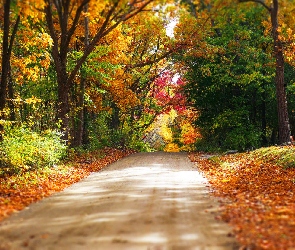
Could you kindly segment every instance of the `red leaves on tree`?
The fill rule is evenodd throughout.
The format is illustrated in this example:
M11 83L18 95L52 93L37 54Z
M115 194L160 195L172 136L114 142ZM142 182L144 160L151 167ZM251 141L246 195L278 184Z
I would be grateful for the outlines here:
M176 76L170 71L164 71L154 82L154 87L152 91L152 95L156 100L158 105L164 108L166 112L169 112L172 108L176 110L177 111L182 112L187 109L186 108L187 103L186 102L186 98L182 92L182 88L185 83L181 78Z

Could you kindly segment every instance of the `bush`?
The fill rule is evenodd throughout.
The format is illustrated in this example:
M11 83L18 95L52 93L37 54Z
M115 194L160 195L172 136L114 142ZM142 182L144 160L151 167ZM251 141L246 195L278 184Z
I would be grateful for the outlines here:
M89 144L85 148L90 151L100 149L107 147L120 148L128 148L133 149L137 151L151 151L149 145L143 141L141 131L131 126L126 122L123 127L121 125L118 129L114 129L110 127L110 113L101 111L96 118L89 122Z
M18 128L6 128L3 140L0 144L1 148L0 153L0 170L2 173L6 171L12 172L21 172L33 169L51 166L59 162L66 154L67 147L64 142L60 138L61 134L59 132L51 130L47 130L41 134L34 132L24 127Z

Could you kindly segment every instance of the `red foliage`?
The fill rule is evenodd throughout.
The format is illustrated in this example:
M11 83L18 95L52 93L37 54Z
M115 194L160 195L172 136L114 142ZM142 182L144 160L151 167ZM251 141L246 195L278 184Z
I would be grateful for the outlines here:
M160 107L164 108L165 112L169 112L172 108L181 113L185 111L186 109L187 101L185 96L182 91L182 87L186 84L185 83L181 77L176 78L174 74L170 71L166 71L160 75L154 82L154 86L153 90L152 95L157 101L157 105L162 106Z

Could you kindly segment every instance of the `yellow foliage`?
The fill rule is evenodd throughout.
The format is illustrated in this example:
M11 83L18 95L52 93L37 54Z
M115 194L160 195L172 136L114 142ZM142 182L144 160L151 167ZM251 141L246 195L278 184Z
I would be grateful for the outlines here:
M33 104L33 105L37 103L40 103L42 100L34 96L33 96L30 98L25 99L25 101L24 102L28 104Z
M167 152L179 152L180 150L179 146L177 144L173 143L169 143L165 146L164 151Z
M132 81L131 75L126 74L121 68L119 68L113 72L111 76L113 77L108 81L108 85L102 87L106 90L111 94L114 101L119 108L123 111L125 111L136 106L140 104L140 101L136 94L130 89L131 85L131 79Z
M279 39L285 44L284 49L284 57L287 62L293 66L295 66L295 29L291 29L287 24L283 23L284 28L282 28L278 31L280 32Z
M160 132L159 134L163 137L164 141L169 142L171 142L173 139L172 131L171 130L167 125L168 124L163 124L161 127Z
M19 38L20 36L23 42L18 45L19 49L23 51L20 57L12 52L11 61L12 71L14 75L16 82L22 84L25 79L33 81L37 81L45 70L47 70L50 65L50 54L47 50L52 46L53 42L50 36L46 33L41 33L34 31L31 29L27 29L19 32Z
M171 128L168 126L174 121L177 116L177 112L173 109L168 113L164 114L162 114L159 118L158 126L160 127L160 131L159 133L162 137L164 140L164 141L169 143L172 142L173 138L173 134Z
M46 5L45 1L43 0L34 1L32 0L26 0L28 1L20 0L22 1L17 1L17 5L19 10L20 10L20 14L23 18L22 19L22 23L24 24L28 23L28 18L29 16L34 23L44 19L44 12L37 10L43 10Z
M184 120L181 125L181 130L182 128L181 135L181 139L180 139L183 144L187 145L195 143L197 138L200 138L200 135L192 125L191 123Z

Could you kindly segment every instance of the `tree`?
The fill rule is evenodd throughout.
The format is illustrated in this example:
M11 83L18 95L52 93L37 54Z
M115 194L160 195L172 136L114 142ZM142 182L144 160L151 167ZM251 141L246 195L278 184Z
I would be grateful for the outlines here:
M6 102L8 80L10 68L10 61L12 49L14 42L14 41L20 20L20 15L17 15L16 21L15 22L13 26L11 34L10 33L11 19L10 21L11 13L11 0L6 0L4 3L3 33L2 50L2 54L1 63L2 67L1 72L0 95L0 120L4 120L4 110ZM0 121L0 139L2 138L1 133L3 130L3 125Z
M276 86L277 110L278 114L278 123L279 143L282 144L286 143L290 143L290 129L288 112L286 92L286 86L284 78L284 65L283 46L282 42L279 36L279 32L278 30L279 26L278 21L278 17L279 5L278 0L272 0L272 5L268 6L263 0L239 0L239 2L254 2L262 5L269 12L271 17L272 31L274 51L276 62L276 76L275 80Z
M105 110L109 105L109 113L108 122L110 133L114 135L117 139L117 146L121 141L120 145L127 144L131 141L134 143L141 140L143 131L153 120L156 115L148 112L149 108L153 109L154 102L148 94L153 84L154 79L159 76L166 67L171 67L167 61L169 56L177 51L173 45L173 39L166 34L165 26L168 22L165 18L167 13L159 11L157 13L150 11L146 11L122 24L107 37L107 41L113 41L108 47L110 51L103 61L111 63L118 66L113 72L109 72L110 77L107 81L107 84L101 84L100 87L104 90L97 94L102 102ZM102 106L96 104L95 106Z
M244 6L240 9L233 3L225 8L219 8L219 15L214 17L214 22L212 22L211 33L206 39L207 47L211 53L188 54L182 59L187 67L187 72L186 76L188 83L185 87L187 95L199 113L195 124L201 129L204 142L212 147L218 147L226 150L232 148L242 150L263 145L267 136L269 142L271 130L277 129L274 121L276 117L273 108L275 89L272 83L275 74L272 55L272 40L270 36L264 36L262 20L266 19L262 8L248 8Z
M52 56L54 61L55 69L57 74L58 90L58 117L62 122L62 126L65 135L64 139L68 140L69 131L70 127L69 122L69 115L71 108L69 100L69 94L74 82L74 80L82 66L87 60L88 57L95 48L98 43L102 42L103 38L111 32L123 22L131 18L141 12L149 4L154 0L138 0L129 2L124 0L108 1L98 3L90 0L76 1L67 0L62 2L58 1L45 0L45 6L43 10L45 14L46 28L53 40ZM67 64L68 60L69 51L78 31L80 27L81 20L85 15L89 15L89 17L92 22L92 33L89 37L89 43L85 45L83 53L77 60L75 64L70 71ZM83 12L84 7L89 3L89 13Z

